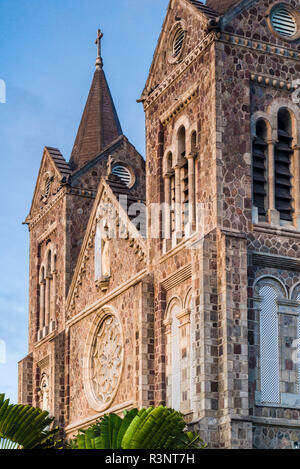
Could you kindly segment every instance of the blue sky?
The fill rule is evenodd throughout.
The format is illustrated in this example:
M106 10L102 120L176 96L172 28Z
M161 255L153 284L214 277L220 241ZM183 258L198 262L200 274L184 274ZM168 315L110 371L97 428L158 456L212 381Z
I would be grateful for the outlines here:
M13 401L17 402L17 362L27 354L28 302L28 256L29 248L27 227L22 225L28 213L44 146L58 146L67 160L70 154L93 75L96 52L94 42L99 27L103 30L102 53L105 71L121 122L124 133L144 156L144 116L142 105L135 103L143 88L168 4L167 0L0 0L0 80L4 80L7 92L5 105L0 103L0 225L1 229L0 256L0 393L5 392ZM6 351L5 361L3 350L5 344Z

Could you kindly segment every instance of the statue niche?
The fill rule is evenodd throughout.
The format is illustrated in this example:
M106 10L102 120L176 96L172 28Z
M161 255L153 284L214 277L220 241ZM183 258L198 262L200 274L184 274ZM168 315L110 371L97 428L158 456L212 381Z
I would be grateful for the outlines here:
M109 229L105 221L102 220L102 222L97 224L95 242L95 280L97 288L103 292L107 291L109 284L111 274L110 270L111 246L111 240L109 236Z

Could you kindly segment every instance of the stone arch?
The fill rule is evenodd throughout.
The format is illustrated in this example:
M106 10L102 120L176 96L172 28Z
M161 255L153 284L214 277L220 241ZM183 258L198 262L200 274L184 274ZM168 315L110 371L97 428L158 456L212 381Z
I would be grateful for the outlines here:
M268 114L276 119L275 127L276 131L276 139L277 137L277 115L281 108L286 109L290 113L292 121L292 125L293 137L295 140L294 144L299 144L300 140L300 108L289 99L283 98L278 98L273 101L268 108Z
M169 320L171 319L170 315L172 310L175 306L178 306L182 311L183 304L182 300L180 296L174 295L169 301L166 309L165 320Z
M189 132L189 139L190 149L189 149L192 154L196 154L197 150L198 141L197 136L197 129L194 127L192 127Z
M165 153L163 159L163 175L165 175L173 171L174 163L173 165L174 159L174 153L170 147L165 151Z
M277 129L277 119L276 115L271 115L265 112L260 111L256 111L251 117L251 136L253 139L256 135L256 129L257 123L259 120L263 120L267 126L268 132L267 138L272 140L272 136L275 129L275 138L277 138L277 133L276 135Z
M190 127L190 123L189 119L187 115L183 115L176 121L173 130L172 145L175 150L174 158L173 162L174 166L177 165L181 165L182 163L182 159L180 153L179 155L180 147L179 143L180 133L181 129L184 128L185 134L185 139L184 143L186 155L189 148L189 142L187 137L189 134Z
M300 282L297 282L292 288L290 292L290 299L298 301L298 299L300 295Z
M193 306L193 293L192 288L189 288L186 294L184 301L184 309L190 308L191 310Z
M259 299L259 290L262 285L269 285L277 289L278 293L283 297L281 298L288 298L288 292L286 287L281 280L274 276L268 275L265 275L258 277L255 281L253 285L254 296Z

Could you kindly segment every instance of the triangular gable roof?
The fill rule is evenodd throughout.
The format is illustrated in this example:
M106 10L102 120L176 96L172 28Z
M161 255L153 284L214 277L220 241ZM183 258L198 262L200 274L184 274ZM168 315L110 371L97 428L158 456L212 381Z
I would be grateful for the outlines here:
M58 170L62 177L67 177L72 173L71 169L69 165L58 148L48 147L45 147L52 159L57 169Z
M71 169L62 154L59 149L53 147L46 146L44 149L39 171L30 209L29 214L26 221L31 214L36 197L38 191L41 183L41 178L43 177L42 168L44 167L46 159L49 159L56 174L59 180L69 177L71 173Z
M147 80L140 100L142 101L147 95L152 86L151 79L152 81L153 71L156 66L156 62L159 56L159 53L162 46L165 38L169 33L166 29L166 25L170 14L173 8L174 3L179 0L171 0L169 4L162 28L155 51L154 52L152 63L149 72ZM194 7L195 14L198 14L207 19L207 21L214 19L219 15L212 9L203 4L200 0L181 0Z
M116 209L118 215L120 227L123 224L127 228L129 240L131 238L145 257L146 253L146 245L144 240L140 233L133 224L116 197L120 194L127 194L131 202L138 202L138 199L132 197L129 190L122 182L119 178L110 175L107 179L101 178L97 194L95 200L79 255L67 298L67 311L69 311L77 286L80 282L81 273L85 271L85 260L89 260L86 253L91 239L95 234L96 214L104 192Z

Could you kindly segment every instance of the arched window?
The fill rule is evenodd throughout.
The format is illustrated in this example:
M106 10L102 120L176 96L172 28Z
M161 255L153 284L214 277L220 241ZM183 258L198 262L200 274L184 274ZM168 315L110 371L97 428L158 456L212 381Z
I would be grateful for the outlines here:
M253 335L257 338L256 344L258 348L257 366L256 401L262 404L278 404L291 407L300 405L300 348L299 344L300 336L300 323L299 319L300 309L300 288L294 290L291 299L287 300L287 291L280 282L273 278L266 277L259 280L255 286L254 301L254 307L257 315L258 333Z
M265 216L267 211L267 190L266 186L267 182L267 175L266 177L267 169L268 148L267 139L267 127L265 122L261 119L256 123L256 135L253 140L252 161L252 176L253 198L253 203L255 207L257 207L259 216Z
M53 249L49 248L46 253L40 269L39 282L39 309L38 340L40 340L50 333L53 332L56 326L56 318L55 320L56 312L56 254L53 253Z
M39 330L41 330L45 325L45 287L46 283L45 278L45 270L44 266L42 266L40 271L40 275L39 292L40 303L39 310L40 308L39 315Z
M177 316L180 312L180 307L176 302L170 309L166 325L167 327L167 340L166 374L167 391L166 396L166 405L180 411L181 395L181 372L180 341L179 320Z
M275 146L275 206L279 213L281 220L292 221L293 208L292 187L292 157L293 153L292 144L293 140L291 116L288 110L283 108L278 111L278 141Z
M179 130L178 135L178 156L181 168L180 173L180 183L181 191L180 195L181 211L180 215L181 219L181 231L184 236L185 232L185 228L188 223L189 203L189 180L188 163L186 151L186 134L185 127L182 126Z
M182 412L186 413L190 411L191 402L190 401L190 389L191 373L190 352L191 348L190 339L190 310L187 308L183 310L178 299L171 301L167 310L167 318L164 322L166 329L166 405Z
M277 300L280 293L274 282L270 282L264 281L259 288L259 296L261 297L260 312L260 330L260 366L261 388L261 398L262 402L271 403L280 403L279 374L279 358L278 335L278 311Z

